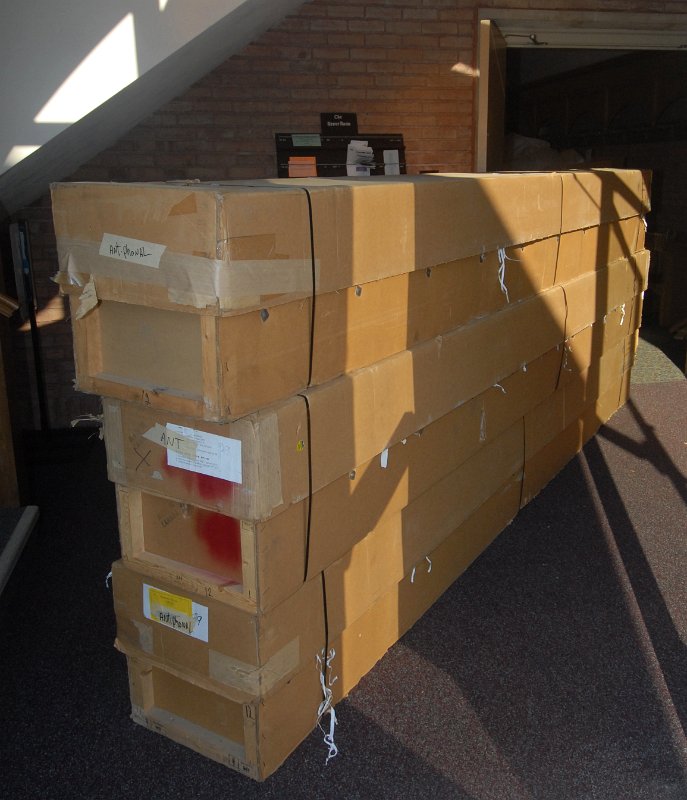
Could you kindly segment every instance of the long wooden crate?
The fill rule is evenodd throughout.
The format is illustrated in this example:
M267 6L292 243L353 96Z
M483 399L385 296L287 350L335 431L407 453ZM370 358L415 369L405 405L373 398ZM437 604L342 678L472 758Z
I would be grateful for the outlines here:
M253 277L279 282L293 261L303 263L304 233L295 222L287 228L266 212L283 204L287 221L303 202L303 191L293 186L176 187L66 184L54 188L54 210L61 264L60 280L71 296L78 389L135 401L204 419L226 421L382 358L553 285L558 271L565 278L637 253L644 240L639 216L647 207L643 177L638 171L585 175L473 176L394 184L314 185L313 194L327 211L317 225L322 270L308 292L259 292L250 313L222 316L233 296L224 283L242 285ZM384 238L393 230L402 238L382 252L356 217L368 202L372 211L383 197L399 212L384 228ZM487 196L491 208L476 231L465 225L450 225L445 213ZM239 259L231 253L268 237L272 253L288 258ZM492 197L500 191L518 204L506 226L498 214L503 200ZM197 270L210 272L212 296L194 293L201 282ZM585 193L601 194L601 205L592 216ZM583 238L563 233L583 229L585 224L599 227ZM346 230L357 245L352 249L338 241ZM141 225L160 240L146 245ZM355 197L356 219L343 207ZM209 256L212 240L220 235L215 243L216 259ZM254 219L241 204L254 205ZM120 231L113 239L108 224ZM188 304L189 291L198 302Z

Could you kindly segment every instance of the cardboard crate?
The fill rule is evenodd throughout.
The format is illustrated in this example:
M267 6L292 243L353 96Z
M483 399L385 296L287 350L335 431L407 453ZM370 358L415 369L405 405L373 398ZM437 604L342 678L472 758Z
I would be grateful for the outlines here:
M133 720L252 778L262 780L274 771L316 726L318 707L323 698L316 657L266 695L240 699L235 690L183 668L167 659L155 659L130 644L118 641L120 648L127 654ZM406 632L510 521L517 510L520 493L519 481L511 481L492 496L465 522L400 579L380 593L365 610L347 608L342 598L355 605L356 593L332 577L326 589L333 630L339 630L329 641L331 659L328 674L335 703L347 695L395 642ZM379 564L395 563L383 558Z
M103 300L83 318L79 318L79 298L71 298L78 387L82 390L139 399L145 397L150 404L192 409L194 394L212 416L239 416L318 384L373 363L523 299L552 286L556 267L557 237L508 250L508 300L499 280L500 261L495 251L424 271L404 274L318 296L313 329L311 333L311 300L307 299L229 317L217 318Z
M108 301L104 301L83 318L76 319L76 300L72 299L77 389L132 401L209 420L224 421L244 415L347 372L351 372L439 336L447 336L472 317L517 308L518 302L503 308L512 286L515 300L529 294L531 303L555 290L536 292L527 279L516 280L519 268L508 263L502 287L494 270L488 270L473 286L486 298L480 303L472 293L462 290L463 278L444 268L438 280L423 273L414 279L425 291L408 293L407 279L390 279L395 286L359 287L360 297L356 300L356 290L338 295L325 295L321 316L311 336L309 303L284 304L268 315L265 310L233 317L207 317ZM599 295L606 283L617 299L633 294L630 286L648 270L648 252L641 252L580 276L564 284L570 313L568 333L589 323L589 304L605 304L606 310L615 306L614 297L603 298ZM555 260L535 262L545 274L540 282L551 285ZM443 275L451 280L452 293L447 291ZM362 309L360 318L354 309L359 302ZM480 267L478 257L471 265Z
M232 769L250 778L262 781L278 768L317 724L317 708L322 696L318 674L314 668L303 670L266 702L258 698L244 702L228 697L192 680L172 668L153 665L145 658L128 656L127 660L133 721Z
M152 417L144 407L105 402L105 431L111 478L120 484L144 480L147 487L180 497L193 495L200 503L244 519L263 519L306 496L309 490L308 474L312 473L315 491L484 391L562 343L566 312L563 291L555 289L426 343L318 387L222 427L168 414ZM174 485L174 492L163 490L166 485Z
M273 226L268 211L283 201L286 219L297 216L304 192L292 183L278 186L185 187L70 184L53 188L62 284L81 287L86 270L86 290L70 299L74 323L77 387L83 391L129 399L208 419L231 419L387 355L470 317L493 309L502 298L490 264L474 279L476 263L453 265L463 276L452 281L475 287L475 294L453 292L455 304L438 280L410 280L409 273L449 264L466 255L493 253L499 247L529 242L529 249L539 252L545 245L537 239L562 233L561 217L571 226L589 221L589 210L575 195L580 178L563 175L466 176L400 184L357 183L331 186L315 182L313 190L333 227L320 231L330 287L311 285L325 305L311 329L312 301L287 303L293 292L258 292L255 312L229 319L188 312L205 308L199 297L198 261L210 272L211 309L222 314L223 279L237 283L289 272L293 251L304 251L303 232L295 225L270 234L249 233L256 226ZM609 258L618 251L628 256L630 238L638 243L638 215L646 206L641 172L587 175L589 186L622 187L606 191L596 221L617 220L598 240ZM369 260L379 243L364 239L370 232L356 216L367 206L373 211L383 195L401 215L383 230L397 230L405 255L395 258L391 247ZM514 299L552 284L547 258L530 273L531 257L510 253L508 267ZM451 224L445 213L486 196L489 208L478 229ZM235 259L228 244L250 252L252 240L262 242L267 236L272 254L283 238L287 259ZM171 282L169 303L147 290L146 280ZM351 251L331 247L345 228L358 245ZM443 317L432 306L417 314L412 299L420 306L428 294L442 301ZM363 274L344 280L342 263L366 262ZM401 275L406 279L361 293L361 284ZM506 227L500 214L506 196L516 203L517 211ZM208 262L214 223L222 230L215 248L223 257ZM148 224L161 241L145 244L139 226ZM413 319L436 320L436 326L413 326ZM562 214L551 228L549 204ZM126 244L124 230L130 228L139 235ZM115 237L103 229L109 222L121 232ZM239 199L253 208L256 219L249 218ZM350 202L356 207L355 219L342 208ZM193 293L192 305L176 283ZM313 331L332 331L331 336L313 337ZM267 310L276 297L283 308ZM533 225L544 227L524 238ZM164 271L166 253L173 267ZM566 200L570 183L573 200Z
M648 206L643 175L637 171L597 171L583 179L600 202L592 214L586 196L564 174L542 173L488 175L401 176L393 179L275 180L205 184L97 184L72 183L52 185L52 203L60 267L58 281L69 290L92 282L97 298L160 308L186 306L219 314L264 307L312 295L311 256L315 257L316 292L321 294L507 247L558 235L564 230L572 230L644 213Z
M370 464L353 485L347 476L314 495L308 542L307 507L296 506L264 523L253 525L170 499L118 486L122 554L127 564L178 587L240 607L269 610L297 591L306 577L325 571L377 527L393 525L401 529L412 520L424 520L430 530L440 530L446 535L482 503L513 474L522 468L523 456L522 416L515 423L480 447L478 419L472 454L466 458L457 439L454 454L444 444L438 464L433 463L432 444L441 440L441 434L450 432L448 425L440 425L388 456L393 468ZM434 521L435 509L440 509L441 519Z

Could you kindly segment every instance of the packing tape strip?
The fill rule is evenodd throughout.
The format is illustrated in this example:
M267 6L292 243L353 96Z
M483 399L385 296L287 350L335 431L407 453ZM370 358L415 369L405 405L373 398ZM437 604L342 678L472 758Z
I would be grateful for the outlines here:
M103 428L108 460L108 471L110 479L116 483L126 484L126 474L124 450L124 442L121 409L118 401L103 397L102 403L103 413Z
M238 310L255 304L258 297L271 295L308 296L312 293L312 262L310 258L234 259L228 261L163 251L157 267L101 255L99 245L94 242L77 241L61 237L57 243L59 266L56 282L64 287L84 287L92 276L100 276L126 283L167 288L170 301L199 308L218 306L222 310ZM316 262L316 287L319 282L319 263Z
M210 648L208 652L209 677L221 683L257 695L262 694L272 689L275 685L296 672L301 665L300 640L296 637L275 653L260 667L246 663Z

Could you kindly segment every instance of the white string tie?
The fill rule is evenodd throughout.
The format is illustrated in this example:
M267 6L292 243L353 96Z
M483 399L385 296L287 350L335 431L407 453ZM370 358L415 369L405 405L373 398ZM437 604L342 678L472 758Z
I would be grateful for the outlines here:
M424 557L428 565L427 574L430 574L432 570L432 563L431 559L427 556ZM416 567L412 568L410 580L411 584L414 583L416 572Z
M646 233L648 230L648 224L645 216L643 214L641 217L644 227Z
M525 374L527 371L527 364L525 363L524 362L522 366L522 370Z
M501 390L504 395L506 394L506 391L504 387L499 383L495 383L493 386L493 388L497 388Z
M623 325L626 313L626 306L624 302L621 306L621 313L620 326L622 326Z
M570 368L568 366L568 357L571 352L571 350L568 346L564 346L564 350L562 366L562 370L570 371Z
M105 579L105 585L106 589L110 589L110 584L112 577L113 574L111 570L107 575Z
M497 252L499 261L498 278L500 287L502 292L505 296L508 303L510 302L508 290L505 283L505 266L507 260L514 261L518 259L509 258L506 254L505 248L499 248Z
M335 656L335 650L331 648L324 664L320 655L316 654L316 661L320 677L320 682L323 693L323 699L318 708L317 717L317 724L324 735L323 740L328 749L328 753L325 764L332 758L338 755L338 749L334 741L335 726L337 725L336 713L332 702L333 694L331 687L339 677L337 676L332 679L331 674L331 662ZM322 727L321 720L328 713L330 717L329 730L328 732ZM329 678L324 677L326 673L329 673Z
M82 422L95 422L98 430L99 438L103 440L103 427L102 429L104 415L85 414L71 420L70 425L73 429Z

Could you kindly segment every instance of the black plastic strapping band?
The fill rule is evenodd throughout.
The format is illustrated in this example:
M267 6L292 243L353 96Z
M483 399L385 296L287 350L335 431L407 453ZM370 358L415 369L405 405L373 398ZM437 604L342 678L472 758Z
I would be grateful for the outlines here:
M328 658L329 660L329 634L328 617L327 602L326 581L324 569L320 574L321 576L322 594L323 598L324 620L325 657L323 661L324 668L326 669Z
M560 285L561 290L563 291L565 303L565 312L563 336L562 351L557 378L556 380L555 391L559 388L562 372L566 357L566 347L569 309L567 294L564 286Z
M309 190L301 186L307 198L310 239L311 269L311 306L309 354L307 387L311 386L312 381L315 339L316 295L316 267L312 200ZM309 400L306 394L300 394L305 403L307 424L308 482L308 498L303 581L307 581L309 569L312 522L313 488L312 449L312 435L311 416ZM323 600L324 654L322 661L322 672L326 683L329 654L329 633L326 582L324 570L320 574Z
M313 485L312 458L311 431L311 420L310 405L308 397L304 394L298 394L304 400L306 412L307 446L308 476L308 494L305 545L304 556L304 568L303 579L304 583L307 581L309 568L310 545L312 509Z
M310 331L309 356L307 387L311 385L312 379L314 350L315 322L316 300L316 267L314 237L314 229L312 201L308 188L302 187L307 199L310 241L311 269L311 308Z
M311 271L311 296L308 367L308 373L306 389L310 387L312 381L314 354L316 299L316 263L314 237L314 225L312 199L309 190L305 187L301 187L272 185L271 188L300 189L305 193L307 203L308 213ZM309 569L311 532L312 525L313 481L312 458L312 434L310 403L306 394L298 393L304 400L306 412L308 472L308 495L305 539L303 583L307 582ZM324 657L322 661L322 670L326 677L329 643L328 617L325 574L322 570L321 577L323 600L323 610L325 641ZM245 186L256 186L251 184L241 184ZM263 188L261 185L255 188Z

